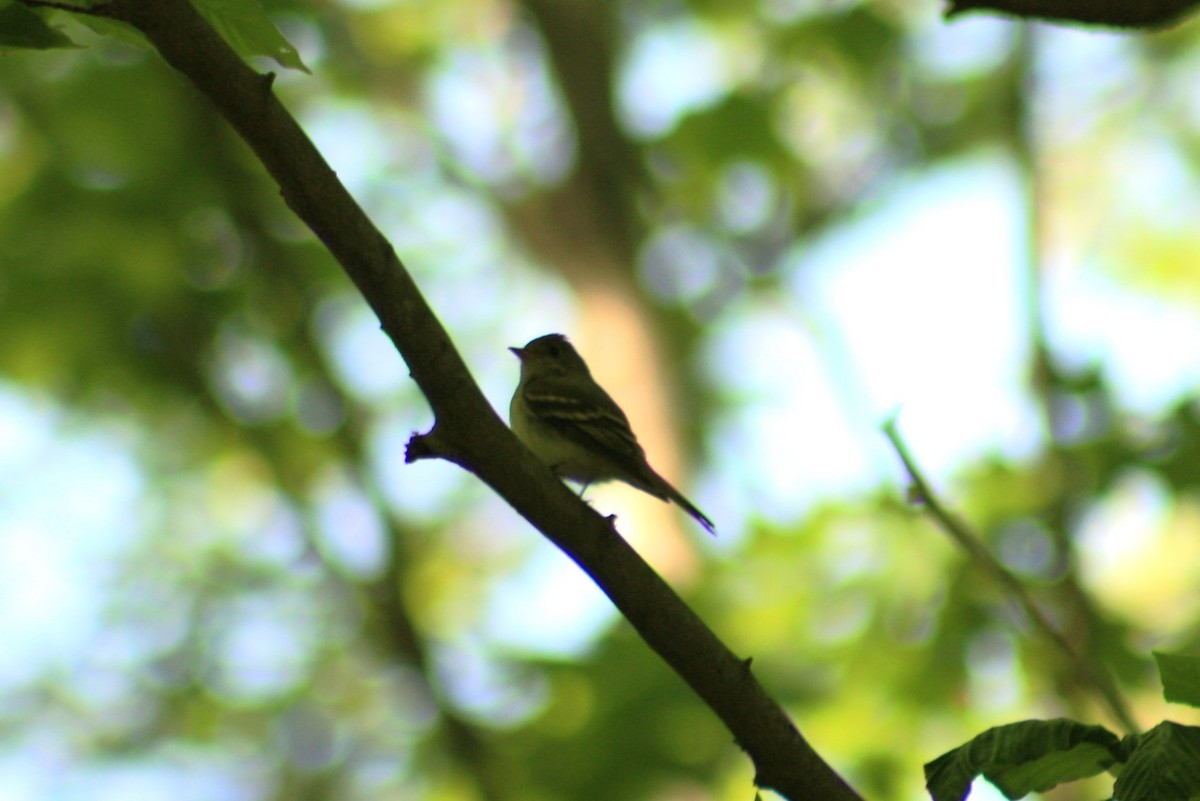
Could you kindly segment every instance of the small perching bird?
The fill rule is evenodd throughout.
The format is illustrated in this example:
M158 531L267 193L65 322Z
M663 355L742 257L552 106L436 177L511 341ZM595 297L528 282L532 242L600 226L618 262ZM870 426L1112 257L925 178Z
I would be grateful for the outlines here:
M510 422L515 435L559 476L587 485L618 479L659 499L673 501L715 536L714 523L677 490L650 467L623 411L593 378L585 362L562 334L549 334L532 340L522 348L509 348L521 361L520 380L510 404Z

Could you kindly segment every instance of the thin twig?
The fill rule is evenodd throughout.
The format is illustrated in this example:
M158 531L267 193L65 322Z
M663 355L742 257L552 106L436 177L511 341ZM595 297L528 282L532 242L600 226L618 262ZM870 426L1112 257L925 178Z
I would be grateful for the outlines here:
M977 564L983 568L1020 607L1033 627L1065 655L1083 680L1103 699L1113 716L1130 733L1138 733L1140 729L1110 674L1103 666L1094 665L1082 656L1053 624L1034 600L1025 584L1014 574L995 558L979 536L946 508L931 488L897 429L895 417L884 422L883 430L909 474L913 491L945 533Z
M108 6L107 2L90 5L80 5L52 0L20 0L24 6L50 9L95 16L109 17Z
M1103 3L1092 0L947 0L945 16L951 18L972 11L986 11L1033 20L1045 20L1061 24L1094 25L1129 30L1160 30L1180 23L1184 17L1194 12L1198 0L1109 0Z

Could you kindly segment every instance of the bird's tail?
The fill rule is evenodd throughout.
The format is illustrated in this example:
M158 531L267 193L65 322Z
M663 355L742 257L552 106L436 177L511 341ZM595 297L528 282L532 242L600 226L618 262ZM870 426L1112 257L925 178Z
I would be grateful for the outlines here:
M695 519L711 535L716 536L715 526L711 519L702 512L671 484L646 465L647 474L645 483L641 488L645 491L662 499L673 502Z

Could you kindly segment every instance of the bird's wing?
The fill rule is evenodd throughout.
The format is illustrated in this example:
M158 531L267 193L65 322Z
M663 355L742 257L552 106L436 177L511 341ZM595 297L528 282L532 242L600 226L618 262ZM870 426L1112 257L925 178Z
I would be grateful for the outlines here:
M627 418L621 409L601 387L590 382L581 387L577 381L569 381L560 376L550 376L530 381L525 390L525 400L531 411L541 420L557 429L560 433L588 449L606 455L622 464L631 459L638 463L644 462L644 452L632 431Z

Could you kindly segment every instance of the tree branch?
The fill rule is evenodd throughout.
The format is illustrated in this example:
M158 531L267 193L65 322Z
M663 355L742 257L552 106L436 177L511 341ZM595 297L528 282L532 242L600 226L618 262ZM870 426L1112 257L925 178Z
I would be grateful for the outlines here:
M59 2L55 0L21 0L26 6L71 12L94 16L111 16L107 11L107 3L79 4L64 2Z
M1162 29L1176 24L1195 9L1200 0L947 0L946 17L950 18L972 11L990 11L1017 17L1064 23L1135 29Z
M1111 676L1103 666L1094 666L1078 652L1042 611L1022 581L995 558L979 536L946 508L932 490L898 431L894 417L884 424L883 430L908 472L914 497L927 508L930 515L950 538L967 553L969 557L989 574L1009 597L1017 603L1034 629L1061 652L1080 676L1106 704L1114 718L1130 733L1137 733L1140 729Z
M298 125L273 94L270 79L253 72L185 0L114 0L86 11L120 20L139 28L169 64L186 76L210 101L253 150L279 186L286 202L323 242L363 294L404 359L436 416L436 447L485 482L589 574L645 640L681 676L728 727L756 766L756 783L794 800L855 801L861 798L814 752L781 708L760 685L748 669L614 530L611 523L594 512L515 439L484 398L447 334L390 245L362 211Z

